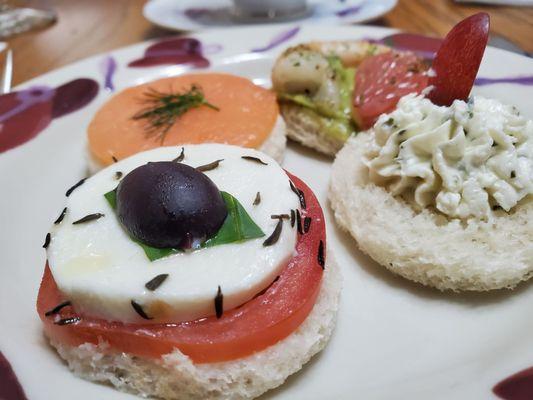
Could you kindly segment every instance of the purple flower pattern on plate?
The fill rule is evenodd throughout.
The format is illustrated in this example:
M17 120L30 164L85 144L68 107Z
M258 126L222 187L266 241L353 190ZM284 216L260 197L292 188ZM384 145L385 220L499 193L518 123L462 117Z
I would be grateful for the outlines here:
M104 77L104 88L110 91L114 91L115 89L113 81L113 78L117 68L117 62L113 56L109 55L110 56L105 57L102 63L102 69Z
M254 52L265 52L270 50L291 39L297 35L300 30L300 26L296 26L287 30L285 30L274 36L266 46L262 47L255 48L250 51Z
M440 47L443 39L416 34L404 33L398 33L396 34L388 35L379 40L372 40L370 41L388 46L400 51L410 51L427 60L432 60Z
M399 33L386 36L378 40L368 39L372 42L386 45L401 51L411 51L428 61L432 61L440 46L442 39L430 37L422 35L405 33ZM502 83L513 84L528 86L533 86L533 75L525 75L521 76L513 76L496 78L478 77L475 82L475 86L483 86Z
M363 5L361 4L362 5L348 7L341 10L335 12L335 15L339 16L337 17L342 17L351 16L356 14L359 13Z
M526 75L522 76L507 77L497 78L490 78L482 77L476 78L475 85L479 86L483 86L493 84L507 83L510 84L517 84L527 86L533 86L533 75L525 76Z
M209 66L210 62L204 55L204 48L198 39L185 37L167 39L157 42L151 45L146 49L142 58L134 60L127 65L130 67L148 67L160 65L170 65L183 64L198 68L205 68Z
M87 105L96 97L99 88L97 82L91 79L82 78L73 80L54 89L47 86L35 86L22 90L13 92L0 96L0 153L21 145L35 137L50 124L51 120L73 112Z
M17 378L9 362L0 351L0 399L4 400L27 400L27 398L20 383Z
M533 367L531 367L514 374L497 384L493 389L493 393L500 398L506 400L529 400L533 399Z
M205 8L188 8L183 11L184 14L188 17L192 19L195 19L209 14L213 12L213 10L208 8L203 7Z

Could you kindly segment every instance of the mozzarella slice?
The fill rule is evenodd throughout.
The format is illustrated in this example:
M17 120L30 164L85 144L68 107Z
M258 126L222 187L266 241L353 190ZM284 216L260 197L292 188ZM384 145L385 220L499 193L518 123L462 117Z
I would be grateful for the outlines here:
M119 222L114 211L103 196L117 186L116 172L120 171L125 175L137 167L152 161L171 161L179 155L181 147L164 147L144 152L115 163L88 179L67 198L67 212L62 222L52 227L50 244L47 251L50 268L59 289L79 313L114 321L167 323L193 320L215 314L214 302L219 285L223 295L223 309L228 310L244 303L269 286L293 255L296 243L296 231L285 221L278 241L273 246L263 247L263 242L274 230L277 220L270 217L274 214L286 214L300 206L297 196L291 191L286 173L272 158L255 150L219 144L184 145L185 153L184 163L194 167L207 164L218 159L223 159L218 168L205 172L221 191L226 191L238 199L254 221L265 233L266 237L182 253L150 262L141 247L130 238ZM168 278L154 292L145 288L145 284L159 274L168 274ZM73 225L72 222L92 213L104 213L104 217L82 224ZM132 305L132 300L141 307L150 320L144 320ZM246 155L259 158L269 165L265 165L241 158ZM257 205L252 205L258 191L262 201Z

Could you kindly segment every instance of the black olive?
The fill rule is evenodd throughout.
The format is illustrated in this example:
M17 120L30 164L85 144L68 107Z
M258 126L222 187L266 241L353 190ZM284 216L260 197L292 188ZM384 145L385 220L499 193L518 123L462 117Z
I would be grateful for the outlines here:
M223 198L216 185L203 173L185 164L172 162L151 162L137 168L124 177L117 188L117 212L119 220L129 234L144 244L159 248L188 248L213 236L219 230L227 215L227 211Z

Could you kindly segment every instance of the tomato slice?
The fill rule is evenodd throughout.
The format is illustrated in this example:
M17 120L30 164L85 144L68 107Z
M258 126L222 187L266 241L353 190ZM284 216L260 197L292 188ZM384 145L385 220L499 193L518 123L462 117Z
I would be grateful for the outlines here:
M321 241L325 255L326 232L323 213L318 201L312 192L300 179L288 174L291 180L304 194L307 207L301 214L312 219L309 231L304 234L299 234L296 246L296 254L282 271L278 279L268 289L240 307L225 312L220 319L210 317L192 321L173 324L129 324L118 322L111 322L77 314L69 306L61 309L56 316L45 317L45 313L65 301L58 289L48 265L45 269L37 301L37 311L44 324L44 330L52 340L70 345L79 345L87 342L95 344L102 340L109 343L111 351L124 352L143 357L157 358L172 351L176 348L188 356L196 363L219 362L240 358L261 350L288 336L304 321L314 306L320 288L323 272L318 254ZM54 323L58 318L81 317L80 321L72 324L58 325Z
M362 129L367 129L371 127L380 115L392 111L396 106L400 98L410 93L419 93L428 86L427 67L421 58L410 52L389 52L366 58L360 65L356 73L352 113L355 120Z

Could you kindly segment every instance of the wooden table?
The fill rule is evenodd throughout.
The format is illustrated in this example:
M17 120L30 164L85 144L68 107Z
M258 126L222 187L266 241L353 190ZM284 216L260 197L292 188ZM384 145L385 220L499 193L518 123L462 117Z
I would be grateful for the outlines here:
M50 4L55 7L59 15L59 20L55 25L38 32L29 33L10 39L9 43L14 51L14 85L61 66L92 55L144 40L174 34L173 32L155 27L142 16L143 0L51 0ZM488 11L491 16L491 32L505 37L529 52L533 52L533 8L513 7L494 7L457 4L451 0L400 0L395 9L371 24L398 28L410 32L441 36L445 35L454 24L470 14L481 11Z

